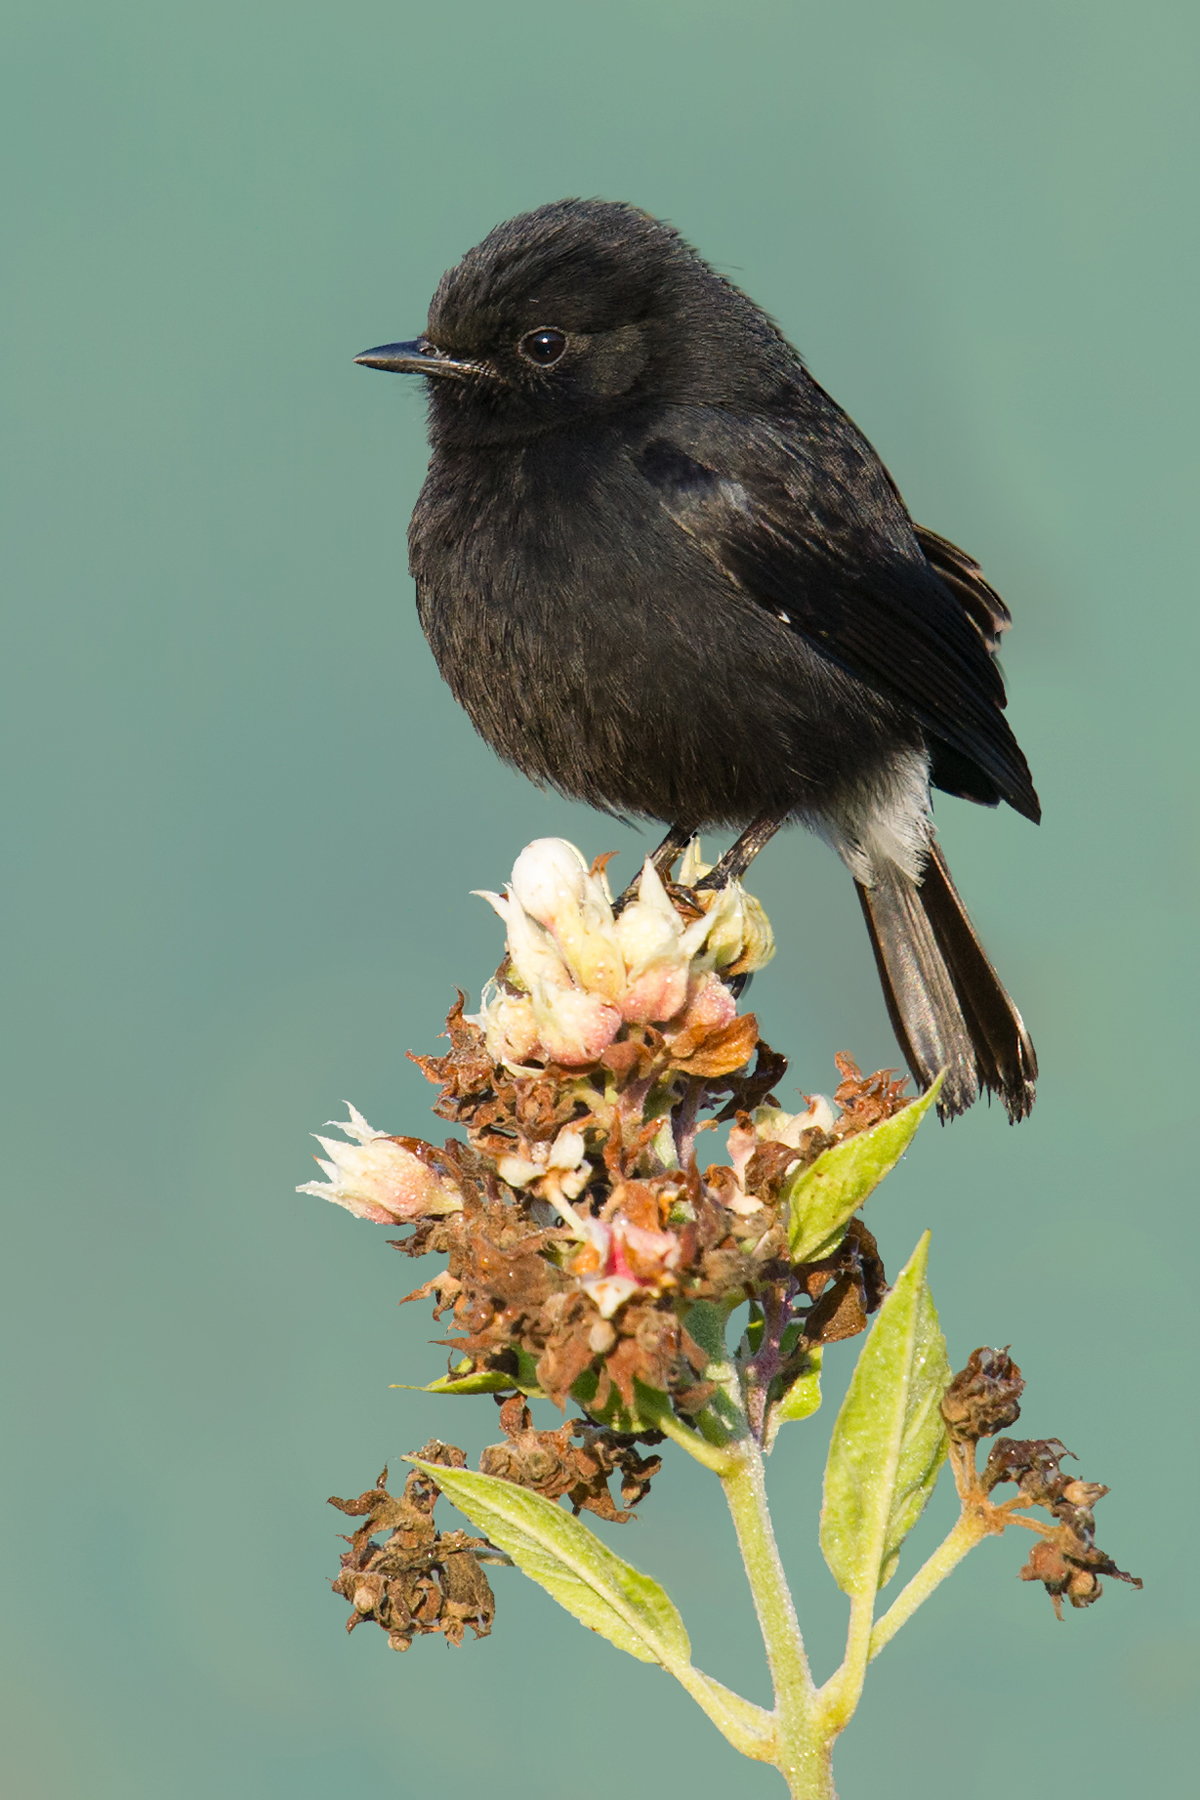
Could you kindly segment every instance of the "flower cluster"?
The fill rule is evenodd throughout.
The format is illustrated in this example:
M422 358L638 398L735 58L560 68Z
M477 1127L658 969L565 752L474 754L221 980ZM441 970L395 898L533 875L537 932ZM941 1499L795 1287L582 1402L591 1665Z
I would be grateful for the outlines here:
M626 1025L659 1025L670 1039L727 1026L736 1015L736 1001L722 977L752 973L775 953L769 925L759 905L735 883L717 891L690 889L685 906L673 902L649 858L643 866L636 897L616 913L601 859L590 867L575 846L559 838L533 842L517 859L506 894L482 893L506 923L509 963L504 984L491 984L477 1020L494 1061L519 1070L534 1061L581 1068L598 1060ZM706 871L694 854L680 874L692 883Z
M1119 1569L1113 1560L1095 1545L1094 1506L1110 1490L1104 1485L1079 1481L1061 1468L1062 1459L1070 1454L1058 1439L1022 1440L998 1437L981 1471L976 1468L978 1442L1017 1422L1025 1380L1007 1351L982 1347L973 1352L965 1368L953 1378L940 1404L949 1435L951 1457L961 1497L986 1521L986 1529L999 1532L1015 1522L1040 1533L1020 1576L1024 1581L1042 1581L1060 1620L1065 1597L1075 1609L1091 1606L1102 1594L1101 1574L1141 1588L1141 1580ZM1053 1517L1053 1526L1014 1511L1017 1506L1041 1506ZM990 1496L1003 1483L1016 1484L1016 1498L995 1505Z
M825 1150L891 1116L909 1103L887 1074L864 1079L845 1058L835 1099L808 1099L792 1114L773 1095L787 1065L760 1039L754 1015L737 1011L741 984L774 950L762 907L737 884L713 892L695 886L706 871L695 846L670 887L647 861L631 898L613 903L603 870L560 839L534 842L519 856L505 894L485 895L506 924L507 955L474 1017L458 1001L447 1022L448 1054L414 1058L441 1091L434 1110L461 1130L440 1148L376 1132L351 1108L346 1144L321 1137L327 1181L306 1186L371 1220L412 1223L413 1232L396 1246L411 1256L441 1252L447 1265L407 1298L433 1297L435 1317L450 1316L452 1368L439 1385L457 1392L512 1390L582 1407L595 1421L629 1431L646 1427L639 1391L665 1396L685 1416L702 1408L710 1395L705 1353L689 1334L686 1318L699 1300L725 1305L751 1296L771 1313L776 1393L781 1393L820 1344L861 1331L886 1288L873 1240L858 1220L809 1264L792 1261L789 1230L797 1179ZM703 1166L696 1152L706 1132L725 1125L727 1161Z

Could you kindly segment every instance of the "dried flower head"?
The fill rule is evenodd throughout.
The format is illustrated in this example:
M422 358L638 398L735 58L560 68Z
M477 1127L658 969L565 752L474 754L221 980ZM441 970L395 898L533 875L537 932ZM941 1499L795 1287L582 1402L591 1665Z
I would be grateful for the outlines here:
M479 1557L503 1560L486 1541L458 1531L441 1535L434 1524L433 1512L440 1490L423 1471L408 1476L402 1496L388 1494L386 1466L374 1487L353 1500L331 1497L329 1503L347 1515L365 1518L341 1559L341 1572L331 1586L352 1603L347 1632L371 1618L388 1633L390 1647L406 1651L415 1636L441 1633L451 1645L460 1645L468 1624L477 1638L489 1635L496 1605ZM461 1468L467 1459L461 1450L433 1439L420 1453L422 1460ZM379 1543L374 1540L383 1530L389 1535Z
M1062 1459L1070 1454L1059 1439L1017 1440L998 1436L981 1471L977 1467L978 1442L1017 1420L1025 1381L1007 1351L980 1347L972 1353L965 1368L953 1377L940 1402L950 1440L950 1457L960 1495L985 1532L1002 1532L1014 1522L1041 1534L1020 1574L1024 1581L1042 1581L1061 1620L1064 1596L1076 1608L1091 1606L1103 1593L1100 1575L1107 1574L1140 1589L1142 1582L1119 1569L1094 1543L1094 1506L1109 1490L1103 1485L1080 1481L1061 1469ZM997 1504L992 1498L994 1490L1005 1483L1016 1484L1017 1497ZM1015 1509L1020 1506L1044 1507L1055 1523L1048 1524Z
M1099 1576L1106 1575L1140 1589L1143 1581L1119 1569L1113 1560L1095 1545L1094 1504L1110 1490L1102 1485L1079 1481L1061 1470L1061 1459L1068 1453L1058 1440L1019 1441L1000 1438L993 1447L981 1483L987 1491L1004 1482L1016 1482L1023 1503L1045 1507L1056 1521L1036 1543L1020 1573L1022 1580L1042 1582L1060 1619L1064 1597L1077 1609L1095 1604L1104 1590Z
M1025 1385L1021 1372L1006 1351L980 1347L972 1353L965 1368L955 1376L942 1400L941 1410L952 1439L962 1442L975 1442L1011 1426L1020 1416L1019 1400Z
M574 1419L555 1431L534 1431L528 1406L520 1395L502 1402L500 1418L506 1441L485 1448L480 1457L479 1472L506 1479L553 1500L566 1496L576 1516L583 1509L612 1522L627 1522L633 1515L630 1509L644 1497L662 1464L659 1457L643 1458L635 1449L637 1438L594 1426L586 1420ZM616 1509L607 1483L618 1470L622 1477L621 1494L627 1510ZM661 1433L646 1433L641 1441L661 1442Z

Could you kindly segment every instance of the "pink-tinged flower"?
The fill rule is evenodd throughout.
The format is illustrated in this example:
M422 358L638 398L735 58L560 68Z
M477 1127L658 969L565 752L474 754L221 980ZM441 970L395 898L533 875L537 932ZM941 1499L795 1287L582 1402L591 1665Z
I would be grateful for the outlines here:
M685 927L648 858L643 866L637 898L625 908L615 925L627 976L618 1003L627 1022L658 1023L673 1019L686 1001L693 957L701 951L712 924L708 914Z
M587 1241L572 1263L572 1270L604 1319L610 1319L638 1291L656 1295L676 1284L675 1272L681 1257L681 1244L674 1234L635 1225L618 1213L609 1223L587 1217L583 1222Z
M468 1021L477 1025L483 1032L488 1053L493 1062L520 1069L538 1057L541 1047L532 1001L528 995L514 996L499 992L492 981L484 989L480 1013L468 1016Z
M791 1115L779 1109L764 1107L757 1108L748 1127L736 1122L730 1129L727 1139L727 1153L736 1178L737 1194L729 1203L733 1211L745 1215L759 1209L761 1202L746 1193L744 1185L745 1171L753 1154L764 1143L780 1143L799 1150L803 1132L816 1128L824 1132L832 1130L835 1118L832 1104L825 1096L813 1097L807 1112Z
M316 1137L331 1160L315 1159L329 1179L325 1183L313 1182L298 1187L296 1191L327 1199L346 1208L358 1217L385 1224L397 1224L461 1210L462 1202L450 1179L440 1176L395 1139L374 1130L352 1104L347 1103L350 1117L346 1123L333 1122L354 1143Z
M583 1133L571 1126L564 1126L553 1141L524 1145L522 1153L503 1157L497 1162L497 1170L502 1180L515 1189L524 1189L555 1206L569 1223L577 1226L579 1222L569 1204L581 1194L591 1178L594 1171L585 1154L585 1141Z
M604 888L588 871L579 853L562 840L546 839L526 847L514 870L514 882L504 896L480 890L505 923L507 947L515 978L528 991L526 999L498 995L486 996L478 1019L492 1055L499 1061L518 1066L536 1057L575 1068L595 1062L613 1040L622 1022L620 1012L606 999L604 991L595 991L579 978L591 970L607 989L619 984L620 955L612 935L612 914ZM553 924L576 959L578 975L555 933L522 903L521 893Z
M468 1019L482 1029L489 1054L496 1061L518 1072L535 1062L555 1062L567 1067L584 1067L597 1061L615 1037L622 1022L620 1013L601 998L578 989L539 983L530 993L515 996L502 993L491 983L485 991L480 1012Z
M692 1032L699 1034L717 1030L732 1022L737 1014L737 1003L733 994L714 972L708 971L692 979L690 994L685 1009L672 1026L673 1033Z
M539 1037L546 1059L570 1067L582 1067L597 1061L616 1036L622 1022L619 1011L595 994L579 989L551 989L531 995Z

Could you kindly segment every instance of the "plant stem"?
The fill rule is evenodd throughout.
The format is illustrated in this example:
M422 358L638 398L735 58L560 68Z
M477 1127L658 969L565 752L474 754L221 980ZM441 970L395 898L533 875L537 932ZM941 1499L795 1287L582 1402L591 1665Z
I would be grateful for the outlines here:
M766 1500L763 1464L757 1443L749 1435L730 1448L730 1463L721 1477L758 1615L774 1689L777 1737L775 1761L796 1800L836 1800L831 1767L831 1743L814 1706L815 1692L795 1611L777 1549Z
M831 1742L843 1730L856 1709L861 1696L870 1650L874 1602L874 1596L860 1594L849 1597L851 1606L846 1649L842 1664L821 1690L820 1716L825 1733Z
M985 1516L974 1509L965 1509L957 1523L938 1548L905 1586L887 1612L879 1619L870 1635L868 1661L875 1657L949 1573L992 1529Z

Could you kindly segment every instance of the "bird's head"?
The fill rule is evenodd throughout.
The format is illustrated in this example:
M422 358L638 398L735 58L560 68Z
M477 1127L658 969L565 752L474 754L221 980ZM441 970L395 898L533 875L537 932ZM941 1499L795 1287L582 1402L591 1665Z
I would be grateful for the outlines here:
M430 393L431 433L440 443L512 442L590 422L648 403L764 406L796 377L797 357L769 319L744 295L698 257L673 228L626 204L575 199L554 203L500 225L444 275L433 298L425 334L415 341L369 349L355 360L368 367L426 376Z

